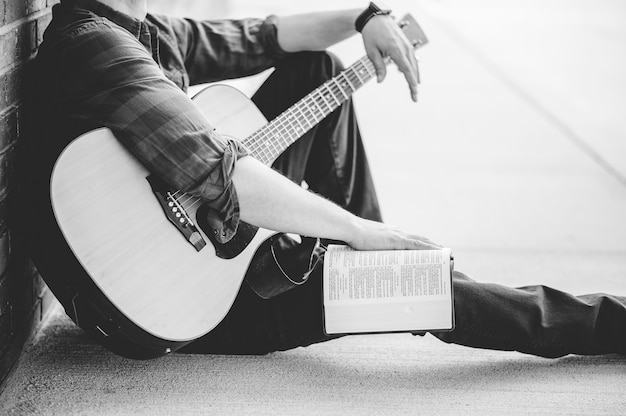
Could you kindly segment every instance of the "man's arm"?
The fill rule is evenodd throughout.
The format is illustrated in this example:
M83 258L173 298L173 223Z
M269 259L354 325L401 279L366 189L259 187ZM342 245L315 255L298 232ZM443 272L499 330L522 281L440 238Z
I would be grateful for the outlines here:
M279 17L277 23L277 29L278 43L283 50L290 52L309 50L323 50L357 33L355 29L355 21L363 9L352 9L339 11L319 12ZM417 101L417 61L412 47L402 32L391 17L386 15L380 15L372 18L365 25L362 31L363 40L366 52L376 69L378 81L382 82L386 74L385 57L390 57L404 75L407 81L413 101Z
M250 156L245 156L237 162L232 179L238 195L241 219L252 224L277 231L296 233L307 236L326 238L344 241L357 249L426 249L439 248L441 247L423 237L402 232L384 224L359 218L329 201L319 196L305 190Z
M156 15L149 15L151 22L159 27L162 33L168 33L169 37L176 39L176 46L181 52L191 85L242 77L255 74L272 67L286 54L280 47L276 38L276 16L269 16L265 19L257 18L233 19L203 20L176 18Z
M375 248L420 248L429 243L423 239L399 233L385 225L360 219L318 196L303 190L266 166L238 151L235 144L221 137L207 122L205 118L187 96L166 79L147 51L136 45L136 41L125 31L110 25L102 24L98 26L91 25L80 31L74 31L74 38L65 48L63 42L54 43L59 49L49 49L47 55L54 60L55 78L62 94L56 95L57 105L69 120L80 122L86 120L95 126L109 127L124 144L151 170L176 189L181 189L199 196L225 216L221 231L232 234L240 217L250 223L271 229L342 240L360 249ZM99 59L85 59L97 52ZM85 69L86 62L93 66Z
M244 157L237 162L232 178L239 200L241 219L256 225L275 230L344 241L358 249L396 249L435 248L440 247L423 237L402 232L384 224L359 218L328 201L301 188L250 157ZM304 50L322 50L356 33L354 23L362 9L313 13L278 18L278 41L281 48L289 53ZM366 51L376 67L379 81L383 81L385 74L384 56L390 56L406 76L413 99L417 99L417 66L412 48L393 20L387 16L375 16L365 26L362 32Z
M277 27L278 41L283 50L287 52L294 52L306 50L324 50L333 45L357 33L355 29L354 24L356 19L363 9L352 9L348 10L318 12L284 16L278 16Z

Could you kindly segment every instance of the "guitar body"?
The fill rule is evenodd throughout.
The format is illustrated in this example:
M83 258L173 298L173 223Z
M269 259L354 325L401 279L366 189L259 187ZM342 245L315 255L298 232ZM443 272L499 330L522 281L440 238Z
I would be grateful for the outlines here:
M166 217L147 179L149 173L119 142L108 129L99 129L77 138L62 152L55 165L51 181L51 201L57 223L76 258L100 291L119 311L141 329L158 338L171 341L189 341L206 334L222 320L233 303L255 251L264 241L275 233L260 228L246 247L228 259L219 257L208 230L198 229L207 244L199 251L185 239ZM205 90L194 100L206 114L210 114L212 123L222 134L244 138L267 123L255 105L236 89L225 86L214 86ZM187 214L195 221L198 205L187 209Z

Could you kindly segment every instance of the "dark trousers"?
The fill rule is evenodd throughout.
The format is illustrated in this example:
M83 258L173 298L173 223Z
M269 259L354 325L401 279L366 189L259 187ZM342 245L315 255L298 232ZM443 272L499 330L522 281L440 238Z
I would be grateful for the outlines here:
M556 357L568 354L586 354L626 353L626 298L599 294L576 297L544 286L531 286L515 289L500 285L477 283L458 271L453 273L456 327L454 331L432 334L446 342L481 348L518 351L548 357ZM332 338L324 334L322 324L321 262L305 283L267 300L261 298L244 282L228 315L214 330L179 351L188 353L261 354L327 341ZM298 184L305 180L311 189L362 217L379 220L381 216L352 104L347 102L287 150L273 166ZM341 70L340 64L327 53L303 53L291 57L278 67L253 98L268 119L272 119L289 106Z

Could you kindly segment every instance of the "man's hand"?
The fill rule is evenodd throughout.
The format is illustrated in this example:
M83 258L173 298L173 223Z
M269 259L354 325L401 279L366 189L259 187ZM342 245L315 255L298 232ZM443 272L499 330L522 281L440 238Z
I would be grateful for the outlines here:
M281 16L278 20L278 42L282 49L288 52L294 52L306 50L323 50L355 34L355 20L363 10L359 9L309 13L299 15ZM404 34L393 19L387 15L379 15L371 18L365 25L361 31L366 52L375 67L379 83L385 78L386 73L385 58L390 57L404 75L408 83L413 101L417 101L417 85L419 81L417 62L413 48Z
M356 227L357 232L350 234L350 239L343 240L355 249L362 250L384 250L407 249L441 249L441 246L424 237L403 232L383 223L357 218Z
M386 15L380 15L372 18L365 26L362 31L363 40L366 51L376 70L377 78L378 82L382 82L386 75L385 57L390 57L404 75L409 87L413 101L417 101L417 86L419 81L418 72L418 63L411 44L391 17Z

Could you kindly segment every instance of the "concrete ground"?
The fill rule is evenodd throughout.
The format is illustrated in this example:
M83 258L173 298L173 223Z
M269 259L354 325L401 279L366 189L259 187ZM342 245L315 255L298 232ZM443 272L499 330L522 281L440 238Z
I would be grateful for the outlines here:
M542 283L578 294L599 291L626 295L626 97L626 4L618 0L413 0L387 0L397 13L411 11L431 40L419 53L422 82L418 104L412 104L401 77L392 69L384 85L370 84L356 94L356 103L387 221L454 248L457 268L476 279L514 285ZM262 357L172 355L155 361L137 362L116 357L86 339L61 313L56 313L27 350L0 400L0 414L491 414L625 414L626 402L626 358L622 356L582 357L570 356L552 361L516 353L485 351L443 344L431 337L417 338L406 335L361 336ZM155 7L198 16L208 12L231 16L305 11L299 2L235 0L217 3L213 10L201 1L153 1ZM348 63L363 54L357 38L333 48ZM361 2L317 0L315 8L352 6Z

